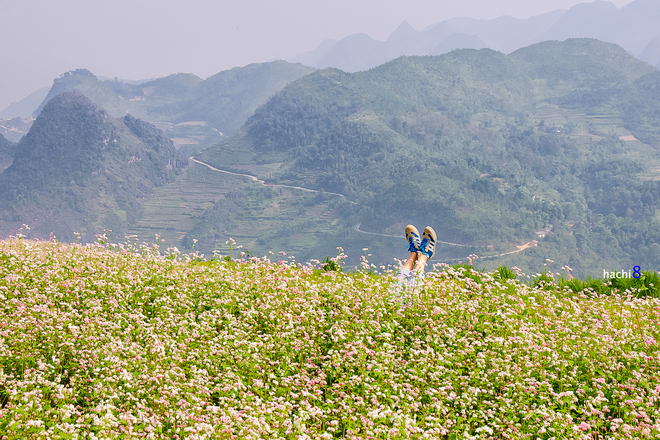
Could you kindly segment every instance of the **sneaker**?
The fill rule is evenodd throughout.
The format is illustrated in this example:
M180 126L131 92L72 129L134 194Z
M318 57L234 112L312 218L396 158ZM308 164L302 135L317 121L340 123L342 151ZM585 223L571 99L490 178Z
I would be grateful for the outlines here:
M408 249L409 252L420 252L420 235L418 229L412 225L408 225L405 229L405 235L406 239L409 244Z
M435 245L437 240L437 236L434 230L428 225L424 230L422 236L421 242L419 248L419 250L422 254L427 256L429 260L432 259L435 253Z

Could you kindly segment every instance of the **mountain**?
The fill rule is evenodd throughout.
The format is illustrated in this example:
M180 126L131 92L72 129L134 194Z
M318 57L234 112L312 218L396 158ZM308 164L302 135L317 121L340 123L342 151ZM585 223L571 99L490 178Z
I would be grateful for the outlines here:
M586 38L590 37L608 41L610 41L605 31L616 21L619 14L619 10L613 3L606 1L596 1L591 3L583 3L572 7L547 31L537 36L534 41L539 42L549 40L558 40L562 41L571 38Z
M660 3L654 0L635 0L619 10L612 2L598 1L580 4L571 8L547 31L537 36L535 40L537 42L548 40L562 40L583 37L596 38L602 41L618 44L642 60L647 61L642 54L651 41L660 35L657 23L660 18Z
M406 20L388 37L387 42L396 56L405 54L412 44L415 44L417 39L418 33Z
M456 32L479 36L485 43L486 47L500 51L504 53L509 53L517 49L531 44L536 36L550 29L562 16L567 11L561 10L557 10L525 19L518 19L508 16L503 16L489 20L481 20L469 18L455 18L443 22L456 27Z
M5 169L11 165L15 152L15 144L8 140L0 134L0 173Z
M660 2L653 0L635 0L621 9L617 18L608 31L608 36L604 41L610 41L620 45L631 53L636 55L640 54L651 40L660 35L660 29L657 24L660 17Z
M44 107L28 133L17 145L12 165L0 173L0 231L4 234L14 232L23 224L28 224L36 236L47 237L52 231L61 239L72 240L74 232L80 232L85 240L93 240L94 234L108 228L120 234L139 217L142 201L157 187L173 180L188 163L187 158L176 151L171 141L163 136L162 132L151 125L128 115L121 119L115 119L79 92L66 92L53 97Z
M34 111L38 108L49 92L49 87L44 87L33 92L26 97L19 101L11 103L7 108L0 113L0 119L12 119L16 117L27 118L31 116Z
M593 89L600 94L606 86L619 90L622 84L630 84L648 74L652 74L655 70L650 66L632 57L620 47L613 44L607 44L595 39L569 39L563 42L555 41L547 41L524 48L510 54L510 58L525 61L532 69L532 77L556 83L565 82L573 86L564 94L564 99L576 93L583 94L586 89ZM586 103L577 103L582 106ZM564 90L565 86L558 90Z
M377 41L365 34L353 34L336 42L326 41L315 51L306 54L297 59L305 59L309 64L319 68L333 67L350 72L366 70L403 55L420 55L445 53L456 48L483 48L484 44L479 37L472 35L465 35L452 25L443 23L423 32L415 31L405 20L390 36L385 42Z
M299 54L290 60L289 61L293 63L299 63L305 65L312 65L337 43L337 40L326 39L322 42L313 50Z
M615 45L586 38L536 44L507 55L490 50L457 50L438 57L402 57L368 71L350 74L336 69L321 70L291 83L261 107L234 136L204 150L194 158L223 170L251 173L271 185L289 185L345 195L345 199L336 198L335 211L340 213L335 235L325 236L324 243L340 243L351 254L358 254L366 246L378 261L386 262L402 253L387 236L399 236L407 223L435 226L441 240L464 246L439 246L438 261L464 258L469 249L483 256L513 251L516 266L538 271L546 257L573 268L576 274L596 276L602 268L659 265L660 224L654 214L660 203L659 115L659 72ZM225 241L227 227L215 228L216 217L209 215L187 234L189 239L199 237L202 249L213 249L217 241ZM546 236L537 246L518 256L514 247L537 240L540 235ZM305 259L329 250L325 247L309 248ZM241 219L241 206L232 206L234 218ZM653 107L641 119L636 109ZM253 249L268 249L269 242L264 240Z
M93 73L86 69L78 69L63 74L55 80L48 94L40 106L34 112L33 117L38 116L46 104L55 96L68 91L78 91L116 117L124 116L127 112L141 116L147 116L150 108L164 105L163 103L186 94L191 88L200 83L203 79L191 74L177 74L140 84L136 86L120 82L99 80Z
M612 2L600 1L579 4L567 10L558 10L525 19L517 19L507 16L500 17L490 20L479 20L468 18L453 18L419 31L412 28L407 22L403 22L386 41L377 41L364 34L350 35L336 42L324 41L318 49L295 58L305 60L306 64L319 68L334 67L350 72L366 70L403 55L439 55L458 48L490 48L507 54L533 43L551 40L565 40L571 38L593 38L617 44L645 61L641 54L654 38L660 36L660 30L657 25L660 15L660 3L656 0L636 0L619 10Z
M313 65L321 68L330 67L334 67L351 71L358 70L365 70L369 68L383 63L389 61L392 57L386 47L385 43L374 40L366 34L361 33L349 36L337 42L330 51L325 52Z
M79 91L114 117L121 117L129 113L136 117L150 121L165 132L184 151L198 151L210 143L217 142L222 136L231 134L252 114L255 109L288 83L315 70L306 66L279 61L255 64L222 72L204 80L194 75L181 73L137 84L108 80L102 81L86 69L80 69L66 73L56 79L48 95L34 114L36 116L51 98L65 91Z
M184 123L192 121L202 121L224 133L231 134L242 125L258 106L262 105L268 98L278 92L287 84L315 70L315 69L298 64L291 64L284 61L275 61L267 63L254 64L221 72L199 83L188 92L185 98L181 100L175 105L163 107L166 109L177 109L181 114L175 119L174 123Z

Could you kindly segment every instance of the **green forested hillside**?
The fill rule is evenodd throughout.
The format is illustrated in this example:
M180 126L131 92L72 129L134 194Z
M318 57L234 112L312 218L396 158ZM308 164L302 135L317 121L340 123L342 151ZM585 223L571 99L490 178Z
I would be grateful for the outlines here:
M171 141L151 125L127 115L123 120L115 120L105 111L78 92L67 92L56 96L46 105L29 132L18 144L12 165L0 174L0 233L16 232L22 224L28 224L39 237L53 232L62 240L72 240L74 231L82 234L84 239L93 239L94 234L108 228L120 233L139 218L142 201L157 186L173 180L188 163L188 159L176 151Z
M136 85L110 80L102 81L86 69L80 69L66 73L56 79L46 99L35 115L39 114L44 106L52 97L67 91L78 91L116 117L122 117L127 113L156 124L185 151L198 151L208 144L216 142L224 135L232 134L244 123L257 107L292 81L315 70L300 64L291 64L280 60L267 63L254 64L221 72L205 80L191 74L180 73Z
M403 57L368 71L350 74L328 68L295 81L257 110L235 136L207 149L195 157L220 169L245 170L273 182L345 194L350 202L336 208L345 221L326 242L340 243L356 255L366 245L376 246L375 258L383 262L401 254L401 249L387 251L383 240L354 233L351 222L359 222L362 231L398 235L407 222L434 225L442 240L467 245L481 256L494 255L537 238L540 246L497 260L521 266L530 272L542 268L547 257L559 265L568 264L578 275L602 275L602 269L660 266L660 226L656 212L660 199L660 166L655 135L659 123L656 69L630 56L620 47L593 40L578 39L533 45L507 56L491 50L460 50L438 57ZM204 218L196 228L207 250L226 238L221 234L204 235L214 224L213 218ZM439 251L438 260L461 257L460 249L448 247ZM536 232L552 225L552 230L541 239ZM309 257L320 250L311 248Z

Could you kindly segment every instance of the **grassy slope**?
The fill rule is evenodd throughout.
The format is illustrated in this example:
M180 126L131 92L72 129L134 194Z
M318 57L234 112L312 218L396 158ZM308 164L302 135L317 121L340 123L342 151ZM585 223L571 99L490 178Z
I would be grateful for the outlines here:
M450 269L430 273L419 286L399 292L391 275L326 273L312 267L262 260L205 263L167 259L156 255L156 249L143 249L144 256L133 255L130 247L101 248L15 240L0 242L0 292L3 320L0 332L0 431L10 439L48 432L52 438L88 433L101 437L150 435L154 438L212 437L217 438L462 438L576 438L583 435L617 438L646 438L660 434L658 325L660 320L658 299L576 294L551 287L541 290L479 274Z

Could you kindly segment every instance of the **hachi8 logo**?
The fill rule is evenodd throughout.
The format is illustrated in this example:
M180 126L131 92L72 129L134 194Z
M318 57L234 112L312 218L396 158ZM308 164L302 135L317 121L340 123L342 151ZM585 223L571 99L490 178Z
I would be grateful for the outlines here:
M612 278L633 278L637 279L641 278L642 273L641 272L641 266L634 266L632 270L626 271L624 270L616 272L617 271L608 271L604 270L603 278L609 279Z

